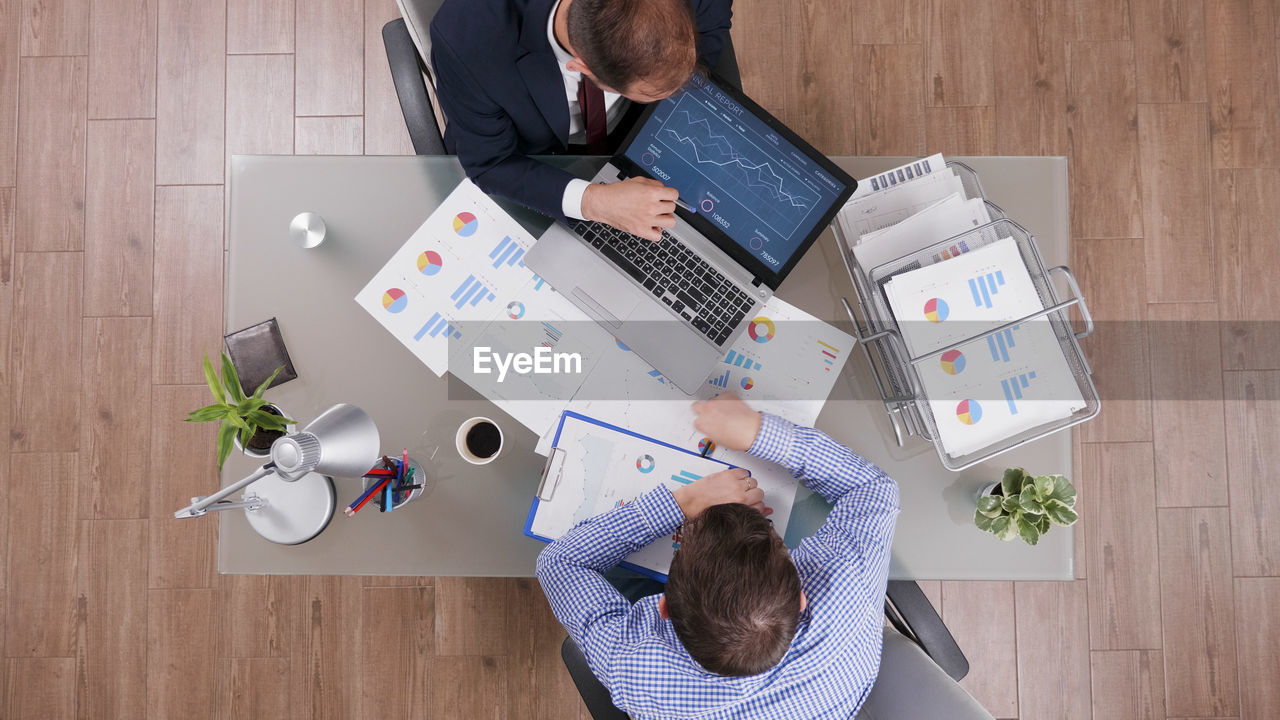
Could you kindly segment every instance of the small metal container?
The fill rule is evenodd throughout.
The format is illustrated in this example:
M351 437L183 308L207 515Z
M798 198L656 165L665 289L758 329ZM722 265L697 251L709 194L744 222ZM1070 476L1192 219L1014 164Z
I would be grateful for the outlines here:
M318 246L324 241L327 229L325 222L319 215L313 212L303 212L294 217L290 225L290 236L297 245L304 249L310 249Z

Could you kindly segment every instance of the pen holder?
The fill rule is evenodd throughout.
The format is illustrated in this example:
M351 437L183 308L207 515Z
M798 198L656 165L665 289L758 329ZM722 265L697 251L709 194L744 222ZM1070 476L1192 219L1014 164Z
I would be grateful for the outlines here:
M409 469L413 470L412 484L422 486L406 492L392 492L393 498L392 510L398 509L422 496L427 488L428 484L425 472L421 464L410 455L406 475ZM374 477L372 478L363 478L362 493L381 481L381 478ZM402 459L392 457L392 467L386 469L397 470ZM371 503L378 503L381 507L381 497L370 498ZM379 461L376 467L383 468L385 463ZM366 513L373 508L366 508Z

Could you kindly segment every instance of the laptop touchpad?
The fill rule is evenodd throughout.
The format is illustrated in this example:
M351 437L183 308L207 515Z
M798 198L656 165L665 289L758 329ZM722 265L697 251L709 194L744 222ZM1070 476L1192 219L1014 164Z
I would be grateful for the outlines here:
M621 325L621 321L613 311L603 305L581 287L575 287L572 291L572 295L577 301L585 306L603 322L607 323L615 328Z

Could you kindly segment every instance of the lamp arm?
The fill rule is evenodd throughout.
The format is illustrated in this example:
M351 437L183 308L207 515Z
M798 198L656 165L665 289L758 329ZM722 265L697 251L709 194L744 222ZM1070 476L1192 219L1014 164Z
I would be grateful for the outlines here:
M207 512L206 508L230 496L274 471L276 465L272 462L268 462L252 474L206 497L196 499L188 506L174 513L174 518L184 518L201 516Z

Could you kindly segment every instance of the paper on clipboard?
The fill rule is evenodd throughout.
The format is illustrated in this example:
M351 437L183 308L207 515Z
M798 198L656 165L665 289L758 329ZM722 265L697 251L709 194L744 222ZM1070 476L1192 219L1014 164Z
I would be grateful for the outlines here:
M539 490L532 504L525 529L527 535L550 543L583 521L627 504L661 484L674 490L697 479L733 466L724 460L700 457L697 453L572 412L563 413ZM766 494L766 503L775 509L772 519L780 534L784 533L797 483L783 469L744 455L734 459L750 470ZM622 565L664 581L680 539L680 531L670 534L628 556Z

